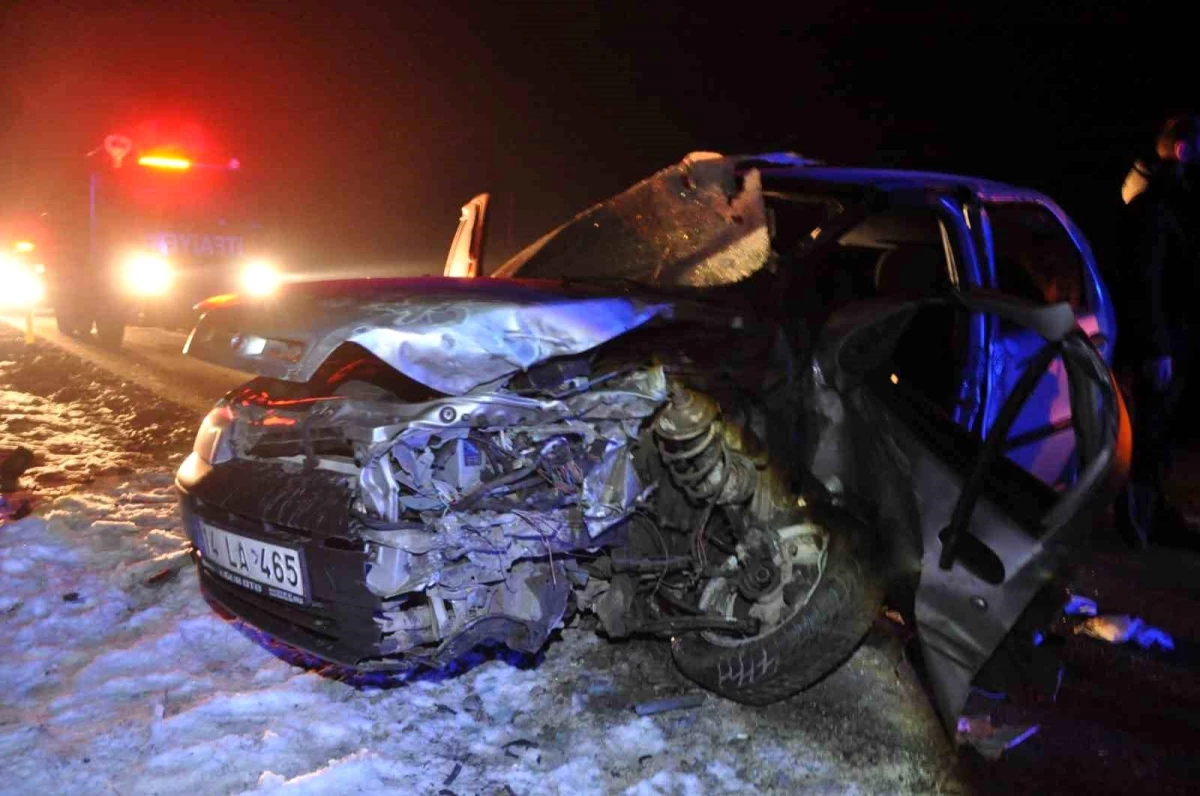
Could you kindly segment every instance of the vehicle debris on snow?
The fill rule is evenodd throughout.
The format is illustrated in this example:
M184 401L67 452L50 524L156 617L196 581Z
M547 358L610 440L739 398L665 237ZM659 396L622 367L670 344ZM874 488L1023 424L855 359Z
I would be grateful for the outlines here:
M972 747L988 760L998 760L1008 751L1023 743L1038 733L1040 729L1040 725L995 725L989 716L964 716L959 718L957 725L956 743Z
M1140 617L1115 614L1095 615L1075 627L1074 632L1114 644L1124 644L1132 641L1145 650L1156 646L1169 651L1174 649L1174 641L1171 635L1160 629L1146 624Z
M698 707L705 702L705 693L694 693L659 699L637 704L634 708L634 712L641 716L646 716L673 710L689 709Z
M1063 614L1070 616L1096 616L1098 612L1098 606L1094 600L1082 595L1070 595L1067 602L1063 608Z

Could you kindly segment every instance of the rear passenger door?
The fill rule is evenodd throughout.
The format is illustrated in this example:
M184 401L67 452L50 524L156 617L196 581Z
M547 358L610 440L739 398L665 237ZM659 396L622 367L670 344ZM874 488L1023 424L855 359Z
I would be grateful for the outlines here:
M985 201L983 211L988 267L994 289L1039 304L1070 303L1080 326L1095 339L1100 331L1088 287L1090 272L1082 252L1060 218L1050 208L1032 201ZM1061 359L1056 359L1041 379L1010 430L1005 452L1007 457L1044 482L1061 490L1073 479L1075 443L1065 369ZM1037 334L994 318L990 323L990 366L984 421L984 435L989 432L1004 401L1028 365L1046 342Z

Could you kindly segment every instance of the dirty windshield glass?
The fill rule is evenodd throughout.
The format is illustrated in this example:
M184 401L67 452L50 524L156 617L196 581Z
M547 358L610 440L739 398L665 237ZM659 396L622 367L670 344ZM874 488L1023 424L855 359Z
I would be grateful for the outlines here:
M758 271L766 262L771 248L759 172L753 169L739 174L732 158L689 159L660 172L606 201L590 208L520 252L495 273L495 277L595 280L627 279L658 286L699 286L734 283Z

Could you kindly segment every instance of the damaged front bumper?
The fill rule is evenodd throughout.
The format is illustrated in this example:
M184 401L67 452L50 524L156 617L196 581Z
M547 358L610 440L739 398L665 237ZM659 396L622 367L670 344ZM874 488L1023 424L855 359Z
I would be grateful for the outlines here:
M485 642L501 642L518 651L536 652L568 612L572 590L589 582L572 553L611 542L609 531L631 512L644 490L632 463L632 446L641 424L666 398L666 382L661 367L609 376L600 385L559 398L535 399L513 395L444 397L416 404L337 397L300 402L258 403L244 394L214 410L221 420L200 431L204 443L179 467L177 482L205 593L228 610L285 641L327 659L359 668L410 668L415 665L440 665ZM281 455L298 447L308 449L308 455Z
M193 454L177 474L183 518L193 546L202 592L208 600L278 640L327 661L363 671L380 670L398 671L446 664L479 644L500 639L517 651L534 652L542 646L549 628L560 621L572 580L561 561L542 566L524 561L511 570L510 589L498 589L487 611L448 632L444 606L440 613L434 600L415 606L410 595L387 600L370 591L367 578L373 564L386 563L386 549L349 531L346 508L351 492L321 471L293 472L246 462L231 462L212 468ZM206 545L213 528L246 542L249 568L258 565L249 548L265 544L296 552L302 562L303 596L284 593L217 563L221 557L207 554Z
M398 668L386 660L387 643L377 618L384 609L383 601L365 587L364 576L369 554L364 543L346 536L345 512L336 520L336 505L347 506L350 494L319 472L303 478L273 468L249 467L247 462L233 462L213 468L193 453L179 470L176 480L184 523L192 543L202 591L206 598L279 640L328 661L360 669ZM299 604L268 595L266 587L249 580L235 582L227 570L205 560L205 524L246 538L298 551L303 561L307 595ZM303 504L289 504L280 495L306 494ZM305 505L318 511L304 511Z

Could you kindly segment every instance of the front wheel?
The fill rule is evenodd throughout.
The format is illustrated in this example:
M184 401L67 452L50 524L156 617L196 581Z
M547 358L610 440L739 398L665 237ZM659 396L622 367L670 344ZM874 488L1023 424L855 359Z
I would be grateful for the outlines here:
M60 333L73 336L90 333L92 324L91 319L77 309L64 303L60 303L54 307L56 327Z
M764 622L758 635L750 637L711 631L681 635L672 642L672 656L682 672L700 685L727 698L747 704L763 705L782 700L815 683L846 660L865 636L882 604L884 582L867 553L870 547L865 528L851 518L833 510L823 524L829 533L819 573L809 592L796 601L797 609L777 615L776 622ZM754 610L751 601L745 597L745 576L740 587L733 576L715 579L707 586L701 607L733 618Z
M60 311L56 311L55 315L56 325L59 332L66 335L73 336L79 336L82 332L82 325L77 318L66 315Z
M114 319L96 319L96 327L97 341L102 345L112 348L118 348L121 346L125 332L126 324L122 321Z

